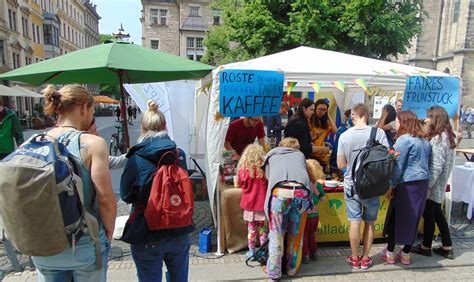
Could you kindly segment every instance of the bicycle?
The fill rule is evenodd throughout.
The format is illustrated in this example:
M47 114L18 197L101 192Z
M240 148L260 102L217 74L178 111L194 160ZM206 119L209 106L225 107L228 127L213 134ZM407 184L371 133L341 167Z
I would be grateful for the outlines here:
M109 148L109 154L113 156L117 156L119 151L120 151L121 154L125 153L125 144L123 136L124 127L122 121L116 121L116 122L121 124L114 126L117 130L117 132L112 134L111 136Z

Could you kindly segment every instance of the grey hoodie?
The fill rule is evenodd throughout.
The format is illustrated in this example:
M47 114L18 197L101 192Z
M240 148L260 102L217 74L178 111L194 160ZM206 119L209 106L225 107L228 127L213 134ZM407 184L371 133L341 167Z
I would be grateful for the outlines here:
M264 167L266 176L268 180L268 185L265 200L265 212L268 219L269 212L269 203L272 191L276 184L286 181L291 181L299 183L305 186L309 193L310 191L310 180L307 173L305 157L303 153L299 150L283 147L277 147L268 152L263 167Z

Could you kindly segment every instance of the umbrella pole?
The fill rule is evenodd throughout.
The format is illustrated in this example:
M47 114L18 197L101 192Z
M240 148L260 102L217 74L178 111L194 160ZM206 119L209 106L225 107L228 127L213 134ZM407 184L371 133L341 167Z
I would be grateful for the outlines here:
M120 70L118 72L120 88L121 102L120 100L121 106L121 114L123 121L123 136L125 143L126 151L130 146L130 142L128 128L127 118L127 114L125 100L124 90L123 83L123 76L122 78L123 72L124 71Z

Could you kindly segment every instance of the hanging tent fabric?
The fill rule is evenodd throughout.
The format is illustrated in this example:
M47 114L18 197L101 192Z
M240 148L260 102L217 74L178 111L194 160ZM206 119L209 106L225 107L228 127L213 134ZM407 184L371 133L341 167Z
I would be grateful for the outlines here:
M207 184L211 207L215 222L219 223L212 203L216 201L219 208L219 199L215 200L219 171L219 164L229 123L229 118L218 118L219 108L219 72L225 69L266 70L283 71L285 76L284 87L285 91L289 82L297 82L292 91L314 91L312 84L317 82L322 91L331 91L334 95L338 105L342 105L343 110L348 108L353 94L364 92L360 84L362 80L367 87L384 91L404 91L407 77L419 75L424 76L451 76L442 72L406 65L325 50L302 46L294 49L246 61L224 65L212 71L212 82L207 120L206 145L207 143L206 158ZM344 91L340 91L336 82L342 82ZM222 251L219 239L218 241L218 254Z

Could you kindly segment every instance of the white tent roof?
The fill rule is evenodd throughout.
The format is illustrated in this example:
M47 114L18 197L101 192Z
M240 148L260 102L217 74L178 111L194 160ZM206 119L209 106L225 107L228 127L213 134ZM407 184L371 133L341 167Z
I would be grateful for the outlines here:
M27 89L18 86L10 87L0 85L0 96L1 96L23 97L42 98L44 97L42 95Z
M347 88L361 88L353 81L357 79L362 79L366 82L367 86L377 86L385 90L404 90L407 76L417 75L434 76L449 76L449 74L433 70L368 58L331 51L302 46L294 49L242 62L234 63L222 66L225 69L243 69L266 70L282 70L285 74L285 87L287 81L298 82L294 91L312 91L309 83L316 82L321 83L321 88L334 88L331 83L341 80L345 82Z

